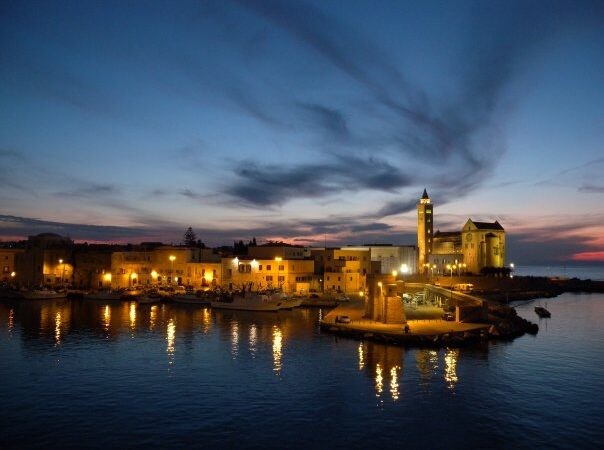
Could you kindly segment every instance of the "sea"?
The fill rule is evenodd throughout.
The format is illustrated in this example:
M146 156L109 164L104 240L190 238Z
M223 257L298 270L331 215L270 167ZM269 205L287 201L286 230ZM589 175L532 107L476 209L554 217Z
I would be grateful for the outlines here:
M0 449L218 448L354 448L514 448L604 448L604 294L564 294L558 297L515 304L519 315L539 324L539 333L507 342L496 341L465 348L424 349L399 347L338 337L321 331L318 323L327 310L302 308L276 312L219 311L199 306L170 304L140 305L127 301L112 303L82 300L0 301ZM545 304L552 314L551 319L538 319L533 308Z
M555 277L572 278L577 278L585 280L604 281L604 265L579 266L571 265L553 265L549 266L539 265L516 265L513 274L523 276Z

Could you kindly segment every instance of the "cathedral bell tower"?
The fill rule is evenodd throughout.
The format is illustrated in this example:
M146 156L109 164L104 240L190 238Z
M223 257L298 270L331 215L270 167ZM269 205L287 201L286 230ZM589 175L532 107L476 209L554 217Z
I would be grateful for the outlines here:
M433 242L433 205L427 193L426 189L424 189L423 194L417 206L418 216L418 227L417 231L418 235L418 273L426 273L426 268L424 265L429 263L429 257L432 252Z

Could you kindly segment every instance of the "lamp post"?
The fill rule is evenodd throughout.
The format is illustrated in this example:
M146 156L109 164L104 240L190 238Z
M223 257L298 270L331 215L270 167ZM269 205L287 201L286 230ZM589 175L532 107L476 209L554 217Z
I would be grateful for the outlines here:
M510 263L510 278L513 278L514 267L515 267L514 263Z
M450 270L450 278L452 278L453 268L454 267L450 264L447 264L446 268L449 270Z
M173 255L171 255L170 254L169 259L171 263L171 270L170 272L171 276L172 281L173 279L173 268L174 260L177 258Z
M64 273L65 269L64 261L63 259L59 259L59 263L62 265L61 282L61 286L63 286Z

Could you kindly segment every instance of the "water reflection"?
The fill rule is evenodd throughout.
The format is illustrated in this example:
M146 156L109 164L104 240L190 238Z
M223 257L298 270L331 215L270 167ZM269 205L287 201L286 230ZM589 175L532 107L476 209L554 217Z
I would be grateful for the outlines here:
M401 367L396 365L390 368L390 392L393 400L396 401L399 399L399 374L401 370Z
M157 312L158 308L157 305L152 305L150 309L149 324L149 329L150 331L154 331L156 323L157 317Z
M376 364L375 373L375 382L376 396L380 398L383 390L383 381L382 368L379 362Z
M458 381L457 372L457 363L459 356L460 349L446 349L444 358L445 362L445 381L449 389L454 389L454 388Z
M234 360L237 357L239 348L239 325L236 321L232 321L231 324L231 353Z
M130 305L129 312L130 326L131 332L134 332L136 327L136 302L131 302Z
M420 385L428 385L431 379L436 372L438 367L438 353L436 350L426 349L418 349L416 352L416 366L420 376Z
M255 357L256 353L257 337L257 327L253 322L250 326L249 333L249 349L252 356L253 357Z
M387 389L393 402L399 400L400 394L400 386L403 370L404 347L392 346L370 342L359 343L357 351L358 355L359 370L365 370L366 373L373 378L376 396L382 403L384 390Z
M105 305L104 309L103 318L103 326L105 331L108 332L110 327L111 321L111 310L109 305Z
M273 369L276 374L280 373L282 366L281 357L282 359L282 334L281 330L278 325L274 325L273 328Z
M167 343L167 352L170 357L172 357L175 351L175 336L176 328L174 320L172 318L168 320L166 337ZM170 358L170 365L174 361Z
M358 347L358 356L359 366L359 370L363 370L365 363L364 358L365 360L363 343L361 342Z
M7 324L8 332L11 333L13 329L14 325L14 310L12 307L9 311L8 320Z
M211 315L209 308L203 308L202 317L202 330L204 334L207 334L210 330L212 320Z
M59 345L61 341L61 312L57 312L56 314L55 321L55 341L56 345Z

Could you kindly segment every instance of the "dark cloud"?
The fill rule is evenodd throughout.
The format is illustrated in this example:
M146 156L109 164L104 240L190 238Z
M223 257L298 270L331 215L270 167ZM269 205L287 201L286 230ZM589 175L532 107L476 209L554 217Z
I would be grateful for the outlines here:
M310 122L311 126L316 126L324 130L325 137L329 139L335 139L345 141L349 139L351 135L346 119L341 111L318 104L304 103L298 103L297 106L303 112L305 116Z
M238 181L225 190L228 194L241 199L251 204L269 206L283 203L291 199L303 197L310 198L324 197L328 195L345 191L353 191L361 189L369 189L392 192L396 189L411 185L411 178L387 162L371 157L364 159L353 156L341 156L333 155L324 164L311 164L286 167L275 165L262 165L252 162L242 162L236 170Z
M50 232L71 237L78 240L93 240L106 241L130 239L144 240L145 234L153 234L147 229L132 227L93 225L49 221L31 218L20 217L5 215L0 215L0 221L2 234L8 236L24 236L33 235L46 232Z
M109 195L117 195L120 191L114 186L106 184L96 184L92 184L79 187L66 191L61 191L56 193L55 195L65 197L95 197L99 196L103 197Z
M579 192L588 193L604 193L604 186L589 184L585 184L581 186L580 186L578 190Z

